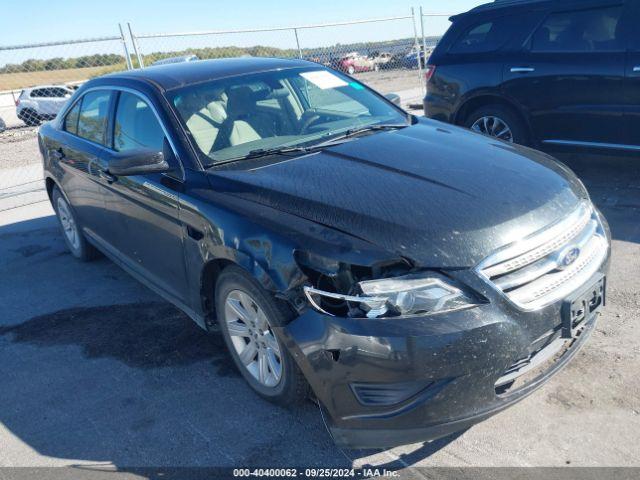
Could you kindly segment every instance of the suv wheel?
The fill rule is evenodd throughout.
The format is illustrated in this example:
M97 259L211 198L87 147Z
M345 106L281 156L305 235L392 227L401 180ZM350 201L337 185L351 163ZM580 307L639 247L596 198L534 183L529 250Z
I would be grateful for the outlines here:
M64 240L69 250L73 256L82 261L89 261L94 259L99 256L98 250L86 240L77 221L74 211L60 191L58 187L54 187L52 194L52 203L62 231Z
M487 105L476 110L469 115L464 123L465 126L475 132L497 138L507 142L527 145L528 141L525 128L522 122L512 110L507 107L500 105Z
M274 298L266 291L249 275L239 267L231 266L223 270L216 283L216 312L221 332L234 362L249 385L260 395L271 402L285 406L296 404L306 399L308 392L308 385L302 373L276 333L277 327L284 325L292 316L286 305Z

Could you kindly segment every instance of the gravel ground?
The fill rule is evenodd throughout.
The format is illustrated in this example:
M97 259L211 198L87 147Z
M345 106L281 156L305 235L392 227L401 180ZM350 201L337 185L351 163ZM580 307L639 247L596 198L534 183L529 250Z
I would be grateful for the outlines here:
M371 465L401 468L408 466L640 466L640 331L637 320L640 309L640 175L632 159L564 158L580 175L613 226L613 263L608 282L608 305L592 337L575 359L543 388L510 409L466 431L432 443L405 446L383 451L340 451L332 443L317 408L311 403L294 410L279 409L259 399L248 389L232 365L219 337L205 335L189 320L105 259L90 263L77 263L66 251L47 203L0 214L0 303L3 307L0 323L0 466L114 466L124 469L130 466L279 466L304 465L327 466Z
M37 129L26 127L24 128L7 130L0 135L0 170L16 168L39 162L41 161L36 137Z

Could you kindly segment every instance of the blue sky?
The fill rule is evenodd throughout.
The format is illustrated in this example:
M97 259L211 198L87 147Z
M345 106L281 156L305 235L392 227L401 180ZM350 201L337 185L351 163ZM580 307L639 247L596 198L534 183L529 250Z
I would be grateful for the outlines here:
M57 0L31 0L25 1L3 0L0 18L0 45L7 45L112 35L117 33L117 23L130 21L138 32L151 32L231 29L341 21L354 19L403 15L408 14L411 6L420 7L419 1L403 0L328 1L288 0L269 1L249 0L224 1L216 0L187 0L177 1L155 0ZM425 11L451 13L464 11L483 2L476 0L461 0L433 1L421 3ZM447 23L444 19L431 19L428 26L429 33L437 34L446 29Z

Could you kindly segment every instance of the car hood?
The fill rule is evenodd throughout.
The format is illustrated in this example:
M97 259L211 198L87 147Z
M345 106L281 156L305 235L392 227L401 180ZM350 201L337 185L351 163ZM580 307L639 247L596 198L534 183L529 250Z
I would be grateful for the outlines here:
M376 133L300 157L248 161L210 171L210 183L214 189L316 222L364 240L396 256L406 257L422 267L471 267L498 248L527 236L568 215L587 194L582 185L566 167L544 154L477 135L459 128L428 120L421 120L418 124L401 130Z

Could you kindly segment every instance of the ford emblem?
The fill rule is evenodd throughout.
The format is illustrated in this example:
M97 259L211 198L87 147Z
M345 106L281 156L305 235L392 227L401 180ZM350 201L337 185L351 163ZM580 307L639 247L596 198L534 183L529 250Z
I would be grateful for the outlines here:
M565 269L576 261L580 255L581 251L579 247L570 247L565 250L560 254L558 262L558 267L561 269Z

